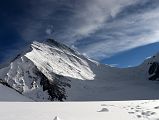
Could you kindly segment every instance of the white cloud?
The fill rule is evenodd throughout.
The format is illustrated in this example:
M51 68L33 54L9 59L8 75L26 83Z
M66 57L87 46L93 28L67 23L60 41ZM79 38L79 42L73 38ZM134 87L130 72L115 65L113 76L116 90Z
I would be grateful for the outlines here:
M65 38L69 38L67 39L71 41L69 42L72 43L76 42L76 40L80 40L81 39L89 36L96 32L97 30L102 29L106 21L110 16L114 17L119 11L120 13L121 8L122 8L128 5L135 4L137 0L93 0L86 3L85 3L84 7L82 6L80 6L79 10L78 8L76 14L71 18L70 23L71 23L69 27L68 25L69 28L67 28L67 32L72 34L66 34Z
M145 11L145 12L141 14L137 14L129 15L129 16L122 19L116 20L112 22L108 23L106 22L103 28L103 30L95 35L99 40L99 42L96 42L92 44L90 44L83 48L82 51L86 51L87 55L95 58L99 59L103 58L108 57L117 53L137 47L145 45L152 43L159 42L159 24L158 22L159 18L159 14L158 16L159 8L148 11ZM110 33L109 31L110 29Z
M54 20L58 20L58 26L62 27L60 28L62 29L57 28L57 34L54 36L58 39L63 39L69 41L66 43L71 44L72 44L78 40L87 37L94 33L98 30L103 27L103 25L109 16L114 16L119 12L121 8L131 4L133 4L138 0L98 0L84 1L86 0L77 1L67 0L39 0L38 3L33 1L29 2L32 6L32 9L28 12L30 13L32 17L29 17L21 20L24 22L24 23L19 30L22 34L23 37L27 40L29 40L41 38L46 38L41 36L43 36L46 29L45 27L49 25L50 24L56 24ZM68 14L67 13L67 11L68 12L72 13L67 16L61 14ZM56 11L61 11L59 10L64 10L65 13L58 12ZM65 21L60 22L63 18ZM56 16L61 16L61 18L60 18Z
M51 25L46 28L46 33L48 36L52 35L54 30L52 29L54 29L53 26L54 25Z
M159 24L158 22L159 18L159 8L154 8L140 12L136 9L135 14L130 12L126 14L123 18L118 18L119 13L126 12L128 11L123 11L124 8L130 5L136 5L142 1L136 0L93 0L89 1L83 0L77 1L67 0L39 0L38 3L33 1L31 3L33 7L30 11L32 18L22 19L23 23L19 30L25 40L36 40L43 39L54 35L55 39L63 41L63 42L73 46L78 47L80 51L85 53L89 56L99 59L113 55L119 52L131 49L140 46L156 42L159 42ZM87 44L83 46L75 46L77 42L81 43L81 42L85 43L85 37L88 41L92 41ZM54 24L54 33L52 32L52 28L46 27ZM141 3L143 3L151 0L147 0ZM108 20L111 18L113 20ZM96 41L93 40L96 39Z

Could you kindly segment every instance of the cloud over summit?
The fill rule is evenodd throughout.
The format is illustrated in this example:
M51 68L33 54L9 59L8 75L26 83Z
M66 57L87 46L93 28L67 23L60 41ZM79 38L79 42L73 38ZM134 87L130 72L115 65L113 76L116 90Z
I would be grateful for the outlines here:
M159 1L155 0L92 0L39 0L37 1L33 0L29 0L22 2L18 2L21 0L15 0L16 5L12 7L18 8L14 10L22 11L10 18L10 24L12 23L22 40L29 41L38 40L42 40L48 37L53 37L58 40L67 44L75 47L81 52L86 54L91 57L96 59L100 59L111 56L119 52L125 51L136 47L145 45L156 42L159 42L159 25L158 21L159 17L158 13L159 11Z

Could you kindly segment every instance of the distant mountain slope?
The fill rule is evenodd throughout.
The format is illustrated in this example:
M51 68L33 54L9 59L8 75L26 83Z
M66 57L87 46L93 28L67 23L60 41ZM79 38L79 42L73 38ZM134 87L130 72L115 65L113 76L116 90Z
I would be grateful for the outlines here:
M158 65L159 59L159 55L155 55L155 56L144 61L140 66L129 68L124 69L112 67L98 63L85 57L79 53L60 43L51 39L49 39L41 43L37 42L33 42L30 47L30 49L23 53L18 55L9 65L5 67L0 69L0 78L6 83L14 89L18 91L22 94L35 101L65 101L63 100L72 101L84 101L107 100L125 100L148 99L155 99L159 98L158 90L159 92L158 82L153 82L149 80L158 80L159 76L159 69Z
M33 100L29 99L26 97L20 94L14 90L8 87L1 84L0 85L0 102L7 102L5 101L12 102L10 101L14 102L12 101L19 102L33 102Z

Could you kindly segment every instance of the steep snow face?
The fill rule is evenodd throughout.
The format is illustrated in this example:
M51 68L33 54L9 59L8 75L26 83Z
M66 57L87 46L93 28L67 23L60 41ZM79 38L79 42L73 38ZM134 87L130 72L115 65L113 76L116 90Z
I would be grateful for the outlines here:
M13 60L8 67L7 67L0 69L0 79L1 79L14 89L16 90L22 94L36 101L45 101L49 100L53 101L57 100L62 101L67 98L67 94L65 89L71 87L69 78L70 79L89 80L93 80L95 76L91 68L89 63L93 64L93 62L89 62L89 60L83 57L83 56L64 45L56 42L57 41L52 40L48 40L43 43L35 42L31 44L31 48L29 52L23 53L23 55L20 55Z
M33 62L38 68L40 70L47 76L51 79L50 72L53 72L59 75L66 76L71 78L75 78L85 80L93 80L95 76L90 67L87 61L83 59L80 58L83 57L79 55L79 54L65 46L65 45L60 44L55 41L51 40L49 40L44 43L34 42L33 43L31 46L33 50L25 55L25 56Z
M64 88L63 90L63 86L68 86L67 81L67 79L65 79L65 82L63 77L55 74L54 73L50 73L50 76L52 76L51 81L40 71L38 69L34 64L34 63L24 56L22 56L14 61L7 67L0 70L1 75L0 78L8 85L20 93L36 101L46 101L51 100L51 101L55 100L59 100L61 101L66 98L65 93L66 95Z
M37 69L36 67L30 60L23 56L23 57L20 58L11 63L8 67L1 70L2 71L8 71L6 72L0 72L4 74L1 76L0 76L2 80L3 80L7 83L14 89L25 95L30 98L34 99L35 100L42 100L47 98L50 96L46 93L48 92L43 92L43 89L40 84L40 76L37 76L35 72L37 71Z

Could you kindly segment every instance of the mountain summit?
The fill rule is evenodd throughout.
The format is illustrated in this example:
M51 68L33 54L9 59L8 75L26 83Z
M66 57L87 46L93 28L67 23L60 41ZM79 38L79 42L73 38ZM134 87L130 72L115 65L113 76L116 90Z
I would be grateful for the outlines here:
M17 56L9 65L5 67L0 69L0 83L7 88L15 90L19 94L23 95L28 98L35 101L84 101L107 100L122 100L151 99L155 99L159 98L158 92L159 90L158 84L149 80L158 80L159 76L159 55L154 56L144 61L140 66L129 68L124 68L124 69L112 67L107 65L104 65L87 58L63 44L60 43L52 39L49 39L41 43L36 41L31 44L31 48L26 52L22 54ZM0 92L5 92L4 90Z

